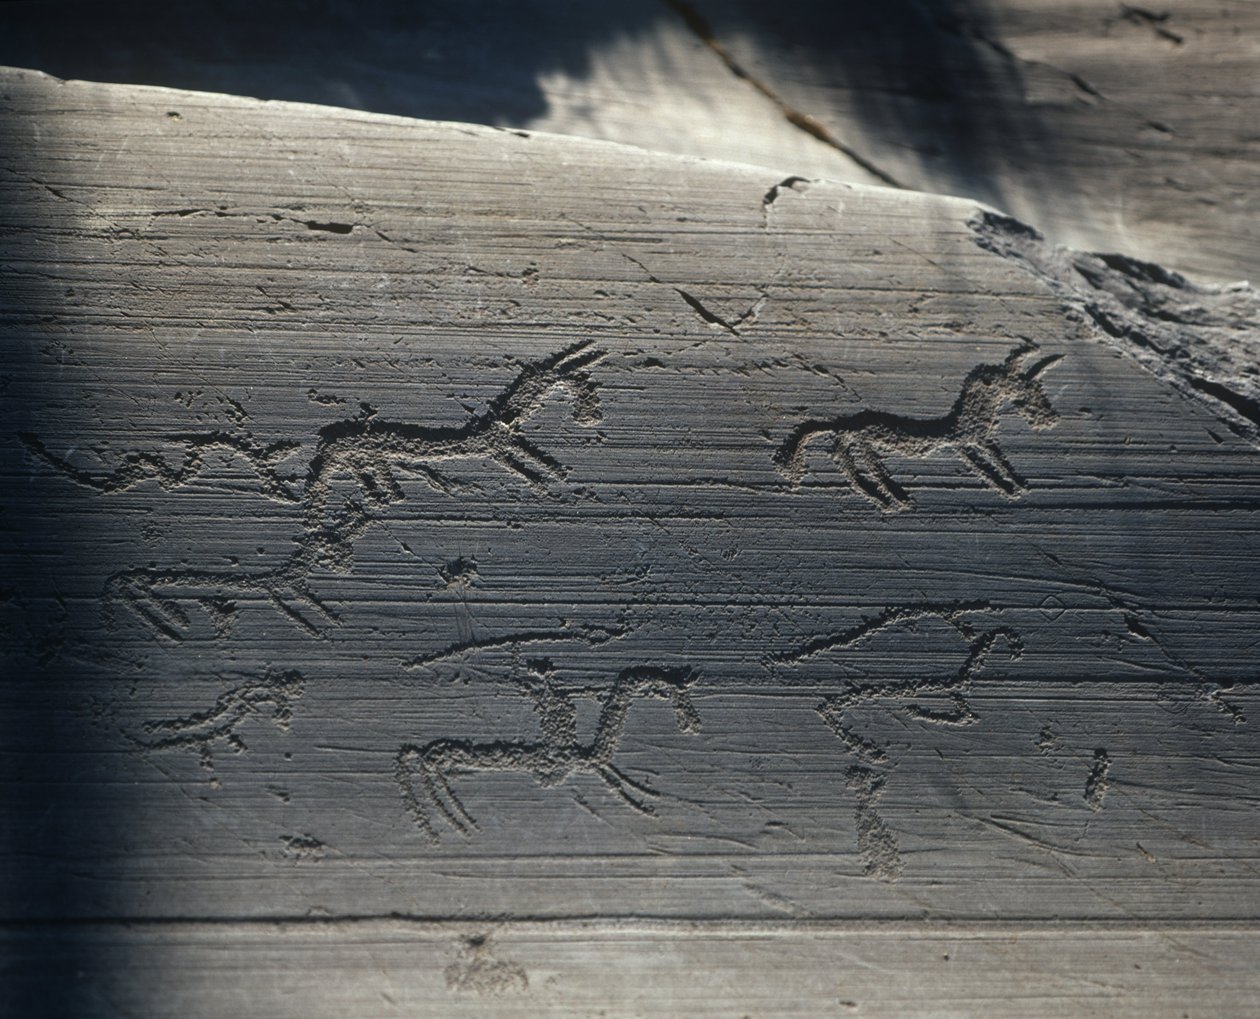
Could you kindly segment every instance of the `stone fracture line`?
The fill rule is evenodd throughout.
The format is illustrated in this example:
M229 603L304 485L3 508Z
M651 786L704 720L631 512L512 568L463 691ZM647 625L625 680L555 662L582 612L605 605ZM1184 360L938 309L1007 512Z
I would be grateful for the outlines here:
M175 641L183 640L192 624L186 607L197 606L207 613L221 635L234 623L237 599L266 601L297 627L319 637L322 624L336 622L336 615L312 593L308 580L315 571L350 572L354 542L371 526L379 512L405 498L398 475L418 475L437 491L452 495L452 485L435 466L457 460L490 460L520 479L538 494L548 494L548 484L565 480L568 468L524 436L520 428L559 390L569 396L574 421L586 427L602 420L597 386L587 370L607 355L583 340L541 360L524 365L517 378L482 410L457 427L379 420L375 411L322 428L299 495L260 471L265 493L302 506L303 526L292 555L278 567L263 571L140 568L121 571L110 577L103 589L108 617L119 603L130 610L154 633ZM35 436L22 436L28 448L71 479L105 493L121 491L153 476L168 489L185 484L202 469L205 445L190 447L182 468L170 468L161 456L130 453L123 465L108 475L91 476L48 452ZM261 449L246 442L215 438L211 444L246 453L253 466L292 454L290 445L279 443ZM333 510L333 481L343 476L358 483L358 496Z
M304 693L305 679L296 671L269 671L262 680L234 688L221 695L210 709L174 719L149 721L143 725L144 737L132 738L133 743L145 752L154 752L189 748L198 749L203 767L211 768L213 746L220 741L237 753L245 751L246 745L237 731L238 727L251 718L268 713L272 722L280 731L287 730L292 714L293 703Z
M1058 417L1037 377L1063 355L1045 356L1025 368L1022 363L1039 348L1025 341L1000 364L977 365L965 378L959 395L948 413L936 418L913 418L871 409L833 418L805 420L794 429L774 457L781 474L796 488L806 473L808 445L821 438L831 439L831 455L853 489L885 512L899 511L911 505L911 495L888 473L881 456L925 458L944 450L954 452L983 482L1012 500L1028 492L1028 485L1008 460L996 437L1002 412L1008 404L1038 430L1053 427Z
M593 774L612 793L637 812L651 816L655 811L651 801L660 795L656 790L624 773L613 763L633 700L652 697L672 703L680 732L693 733L700 729L700 720L690 699L690 689L699 677L695 670L685 667L636 666L623 670L606 691L595 687L565 688L556 683L548 660L531 661L529 675L520 685L533 702L543 736L535 741L512 740L477 743L460 739L438 739L421 746L406 744L397 753L395 774L409 816L433 844L439 842L438 819L466 837L478 826L452 786L451 778L454 774L479 771L514 772L530 775L546 789L561 784L574 774ZM592 740L583 744L578 738L576 700L602 696L603 702Z

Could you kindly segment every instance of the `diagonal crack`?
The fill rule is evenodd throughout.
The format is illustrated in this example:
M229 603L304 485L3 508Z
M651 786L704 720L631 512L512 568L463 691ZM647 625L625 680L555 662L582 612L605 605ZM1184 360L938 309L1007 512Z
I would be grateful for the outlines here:
M790 105L771 87L746 69L717 38L709 22L685 0L661 0L680 16L690 31L720 59L734 76L746 82L758 92L775 104L789 123L844 155L857 165L887 186L902 189L906 186L830 132L818 119Z

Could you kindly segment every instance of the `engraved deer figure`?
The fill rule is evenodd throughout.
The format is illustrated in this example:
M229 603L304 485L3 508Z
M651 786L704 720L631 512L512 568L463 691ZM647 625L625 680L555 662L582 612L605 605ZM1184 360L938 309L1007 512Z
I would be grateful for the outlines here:
M234 622L237 599L265 600L298 628L319 636L321 623L336 623L336 614L313 593L308 580L316 570L349 572L354 543L371 526L380 510L405 498L399 476L414 476L446 495L455 489L436 465L458 460L491 460L540 494L547 494L549 484L566 478L567 467L527 438L521 428L558 391L568 395L574 420L585 427L601 421L598 389L588 370L607 355L590 341L581 341L545 358L524 365L514 381L485 406L457 427L380 420L375 410L365 405L363 415L322 427L300 491L294 492L275 472L275 464L292 453L291 443L259 447L251 442L214 436L195 437L180 468L171 468L158 456L132 454L114 472L91 476L48 452L35 436L22 436L29 450L76 481L104 492L120 491L153 477L168 489L188 484L204 467L204 451L217 448L241 453L259 476L264 494L301 505L303 524L294 552L276 568L258 571L169 568L140 568L121 571L108 579L104 591L107 614L118 604L127 608L156 633L178 642L192 627L188 607L200 607L222 635ZM357 495L334 507L333 482L346 477L357 487Z
M478 743L456 739L437 739L421 747L409 744L401 747L396 759L396 775L409 815L434 844L440 838L429 808L433 808L453 829L465 835L478 826L449 783L452 774L471 771L519 772L529 774L543 787L555 787L576 773L590 773L636 812L651 815L655 810L649 800L661 795L648 785L630 777L613 763L629 710L635 698L658 698L672 703L680 732L698 732L701 723L688 693L699 676L692 668L640 666L623 669L605 692L593 687L563 688L556 683L549 661L532 661L523 689L533 699L543 736L538 741L501 741ZM598 697L602 692L604 699L593 737L589 743L580 742L577 731L576 698Z
M854 490L887 512L909 507L912 498L888 471L881 457L890 455L926 457L945 449L952 450L983 482L1012 499L1025 493L1029 486L1010 463L995 438L1001 412L1008 404L1038 430L1052 427L1058 418L1037 376L1063 357L1055 354L1025 363L1039 348L1027 340L1011 352L1001 364L982 364L969 372L950 411L938 418L914 418L870 409L825 420L807 420L795 428L774 457L780 471L795 487L806 472L806 454L810 443L824 436L832 439L831 455Z
M236 730L238 726L251 717L267 713L277 729L286 730L292 717L293 703L304 693L305 681L300 673L291 670L282 672L270 671L262 680L234 688L221 695L211 709L179 718L145 722L143 728L144 738L132 738L132 742L147 752L192 748L198 749L203 767L211 768L213 744L221 740L236 753L246 750L246 745Z
M975 676L1001 645L1012 661L1023 655L1023 641L1018 633L1005 625L979 630L967 620L967 613L989 609L984 603L914 604L891 608L840 633L816 638L792 653L780 656L779 661L797 663L830 651L859 649L878 634L900 626L912 630L922 623L937 619L956 632L967 647L962 663L952 672L905 681L845 682L840 692L825 696L815 710L856 762L845 770L845 785L855 798L855 824L866 876L892 882L903 868L896 836L880 814L879 805L892 767L884 747L856 732L849 714L867 703L888 699L899 704L912 719L943 726L968 726L979 720L966 699ZM944 702L944 707L932 708L920 703L920 699L932 697Z
M957 669L942 676L921 678L909 683L901 682L847 683L841 692L827 696L817 708L818 714L854 757L865 765L887 763L885 749L854 732L846 718L846 713L869 701L891 699L901 702L910 718L938 725L967 726L978 720L966 698L973 679L999 645L1004 646L1011 660L1018 660L1023 654L1022 639L1016 631L1004 626L978 631L962 616L967 607L910 606L887 611L876 619L864 622L846 633L815 643L798 656L803 658L823 650L859 646L876 633L900 623L913 625L921 620L937 618L955 630L966 644L966 654ZM927 697L942 698L947 706L940 708L924 707L918 699Z

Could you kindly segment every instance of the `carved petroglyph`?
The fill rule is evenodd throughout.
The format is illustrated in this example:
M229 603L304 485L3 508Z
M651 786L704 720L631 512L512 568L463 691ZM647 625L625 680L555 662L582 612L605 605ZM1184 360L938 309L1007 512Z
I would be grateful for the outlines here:
M436 466L458 460L490 460L542 495L567 476L567 467L524 435L521 426L541 409L552 394L563 390L570 398L573 417L582 426L601 421L598 388L587 370L606 355L586 340L522 368L516 379L481 411L472 413L462 425L449 427L382 421L367 404L359 416L322 427L299 492L275 473L275 465L293 454L295 444L280 443L264 446L228 435L174 437L186 445L182 463L174 467L158 454L131 453L114 470L94 475L49 452L35 435L22 436L31 453L80 484L108 493L121 491L152 478L168 489L184 486L204 469L207 450L225 449L242 455L258 474L264 495L302 506L304 525L292 554L276 568L258 571L169 568L140 568L121 571L108 579L103 592L108 616L117 605L128 609L156 634L178 642L192 626L188 608L200 607L221 635L232 628L239 600L267 602L297 627L315 636L338 617L313 593L308 580L319 569L341 574L350 571L354 542L370 528L380 511L405 498L400 477L418 478L442 494L454 494L455 486ZM347 477L357 483L357 495L334 507L333 481Z
M454 993L478 996L497 996L528 991L529 979L525 968L513 961L496 959L491 949L489 934L481 933L462 939L460 957L445 968L444 975L447 989Z
M128 452L114 468L95 472L77 467L67 459L54 453L34 434L23 432L18 437L33 456L59 471L75 483L106 494L126 491L145 481L154 480L165 490L170 491L190 484L207 469L209 454L218 451L239 457L257 474L261 492L270 498L295 504L301 498L294 487L297 475L281 476L278 466L292 456L301 444L294 442L277 442L265 445L257 443L249 435L229 432L212 432L201 434L175 434L168 438L173 446L182 447L178 462L173 464L163 454L148 452Z
M1028 485L1007 458L996 438L1001 411L1008 404L1037 429L1052 427L1058 418L1037 376L1062 357L1055 354L1024 364L1039 348L1025 341L1000 364L977 365L965 378L959 395L948 413L936 418L914 418L869 409L828 419L810 419L796 426L774 457L781 474L795 487L806 473L808 447L818 439L830 439L832 456L853 489L883 510L896 511L911 505L911 496L890 474L881 457L890 455L923 458L949 449L984 482L1008 498L1016 498L1028 491Z
M203 767L211 768L213 764L213 747L220 741L235 753L243 752L247 747L237 729L251 718L266 717L281 731L287 730L292 716L293 703L304 693L305 681L300 672L268 672L262 680L238 686L222 694L211 709L172 719L148 721L143 726L143 735L131 741L145 752L191 749L198 751Z
M778 660L789 663L800 662L828 652L859 649L876 635L900 626L910 631L923 622L936 620L955 632L967 647L962 663L953 672L910 680L846 681L839 693L827 695L815 710L857 763L846 771L846 784L856 797L855 820L866 875L883 880L896 880L902 866L896 838L878 811L878 803L893 767L885 747L857 732L850 714L871 701L892 700L912 719L934 725L957 727L972 725L979 719L966 698L976 675L1000 646L1012 661L1022 657L1023 643L1019 633L1002 625L981 630L968 620L968 615L991 610L985 602L907 605L890 608L841 632L816 638ZM930 707L921 702L930 698L943 703L943 707Z
M866 767L853 766L846 773L846 785L854 794L856 800L855 815L859 851L863 857L865 874L878 880L893 881L899 877L903 868L897 839L877 809L888 776Z
M1112 763L1110 756L1105 748L1099 748L1094 751L1092 765L1085 784L1083 797L1088 807L1095 812L1103 808L1106 793L1109 785L1107 777Z
M910 682L849 683L842 692L826 697L818 710L823 719L856 758L866 763L885 763L885 750L857 734L846 722L846 713L871 700L889 698L899 701L912 719L939 725L962 726L973 724L978 718L965 698L974 676L999 644L1004 645L1012 661L1022 656L1023 644L1018 634L1006 626L978 632L961 615L967 608L920 607L893 610L827 642L825 649L854 646L879 631L899 623L935 617L956 630L969 647L961 665L952 673L938 677L928 677ZM919 703L919 698L942 698L946 707L930 708Z
M453 643L442 649L414 657L402 663L404 669L415 670L431 668L444 662L459 661L470 655L495 649L509 649L515 656L524 648L539 645L579 641L590 647L596 647L625 636L630 630L624 625L599 625L562 622L556 629L515 631L489 637L474 638Z
M440 840L434 813L460 834L468 835L478 826L450 783L453 775L475 771L517 772L530 775L543 787L555 787L577 773L591 774L635 812L650 815L656 812L650 801L661 795L650 786L629 776L614 763L631 705L636 699L655 698L672 703L679 729L686 734L699 731L700 719L690 699L690 689L699 676L692 668L639 666L623 669L608 688L561 686L547 660L534 660L518 685L533 702L542 733L541 739L476 743L458 739L438 739L421 746L408 744L400 748L396 760L396 776L409 816L433 844ZM578 739L577 699L603 697L593 739L585 743Z

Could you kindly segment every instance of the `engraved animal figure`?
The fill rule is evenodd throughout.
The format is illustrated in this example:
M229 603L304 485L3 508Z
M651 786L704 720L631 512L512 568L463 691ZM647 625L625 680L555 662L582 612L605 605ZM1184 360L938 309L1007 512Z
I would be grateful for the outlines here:
M283 477L277 468L300 448L300 443L281 441L265 445L258 444L250 436L221 431L197 434L177 434L169 437L169 442L182 448L178 463L173 464L162 454L150 452L128 452L112 470L94 472L80 468L48 449L36 435L26 432L19 433L19 438L31 454L63 474L75 483L106 494L126 491L145 481L154 480L167 492L189 484L201 475L207 466L207 454L217 451L236 455L250 465L258 476L261 493L278 501L296 503L300 497L292 483L294 479Z
M846 787L854 794L858 846L867 876L886 881L895 881L903 869L897 839L877 809L893 766L884 747L858 733L851 722L851 712L868 703L887 699L897 702L912 719L942 726L969 726L978 720L966 697L977 674L1000 646L1012 661L1022 657L1024 643L1017 632L1003 625L979 630L967 620L967 614L988 609L982 602L939 605L919 604L891 608L840 633L817 638L779 660L796 663L831 651L860 649L881 633L900 626L910 630L924 622L938 619L958 634L967 650L961 664L952 672L905 681L845 682L839 692L826 696L815 710L856 762L845 771ZM944 703L944 707L930 707L920 702L928 697Z
M888 760L883 748L857 734L848 724L846 714L866 702L887 698L901 702L910 718L939 725L964 726L973 724L977 718L966 698L974 677L1000 644L1013 661L1023 654L1022 638L1009 627L998 627L977 632L957 609L920 607L893 611L858 627L828 647L851 647L859 645L874 633L897 623L936 617L952 627L967 644L966 656L956 670L941 676L921 678L910 682L847 683L841 692L827 696L817 709L824 722L841 740L852 755L864 764L883 764ZM931 708L919 703L919 698L943 699L945 707Z
M781 474L795 487L805 475L807 449L816 439L830 439L833 458L853 489L885 511L896 511L911 505L911 495L889 474L882 457L891 455L921 458L951 449L982 481L1011 499L1026 493L1028 484L1010 463L995 438L1001 413L1008 404L1038 430L1053 427L1058 417L1037 377L1063 356L1053 354L1025 364L1039 348L1026 341L1010 353L1001 364L982 364L969 372L950 411L938 418L915 418L869 409L836 418L807 420L795 428L774 457Z
M216 436L191 438L183 466L173 469L160 457L137 453L108 475L90 476L48 452L35 436L22 436L28 449L77 482L104 492L121 491L153 476L168 489L189 483L203 468L205 448L224 447L243 454L259 475L264 494L302 507L302 529L292 554L276 568L255 571L170 568L140 568L121 571L108 579L103 592L108 616L118 604L130 610L154 632L178 642L191 629L190 606L205 611L221 635L234 623L237 599L265 600L297 627L319 636L321 623L336 622L336 614L313 593L308 580L315 571L349 572L354 542L370 528L381 510L406 498L399 477L414 476L446 495L455 489L437 465L459 460L490 460L520 479L534 491L545 495L548 483L564 480L568 469L527 437L521 428L558 390L568 395L574 420L585 427L601 421L598 391L588 369L607 355L585 340L524 366L514 380L484 408L456 427L380 420L371 407L358 417L322 427L300 491L294 492L273 470L274 464L292 453L289 443L260 447L250 442ZM334 480L350 478L358 493L334 506Z
M649 800L661 795L647 784L631 778L613 763L631 704L637 698L658 698L672 703L680 732L698 732L701 723L688 693L699 676L692 668L641 666L624 669L605 692L595 687L562 688L556 681L549 662L534 661L524 687L538 714L543 737L536 741L501 741L478 743L456 739L437 739L423 746L403 745L396 758L396 775L407 810L420 830L435 844L440 838L431 810L465 836L478 826L451 786L452 775L475 770L530 773L542 787L555 787L577 772L591 774L636 812L651 815L655 811ZM576 699L604 695L593 738L584 744L578 738Z
M296 671L270 671L262 680L234 688L221 695L211 709L175 719L149 721L143 724L144 736L131 741L147 752L192 748L199 750L203 767L212 768L212 751L215 743L221 741L234 752L244 752L246 745L237 731L238 727L251 718L267 715L278 730L286 731L291 720L293 704L304 693L305 679Z

